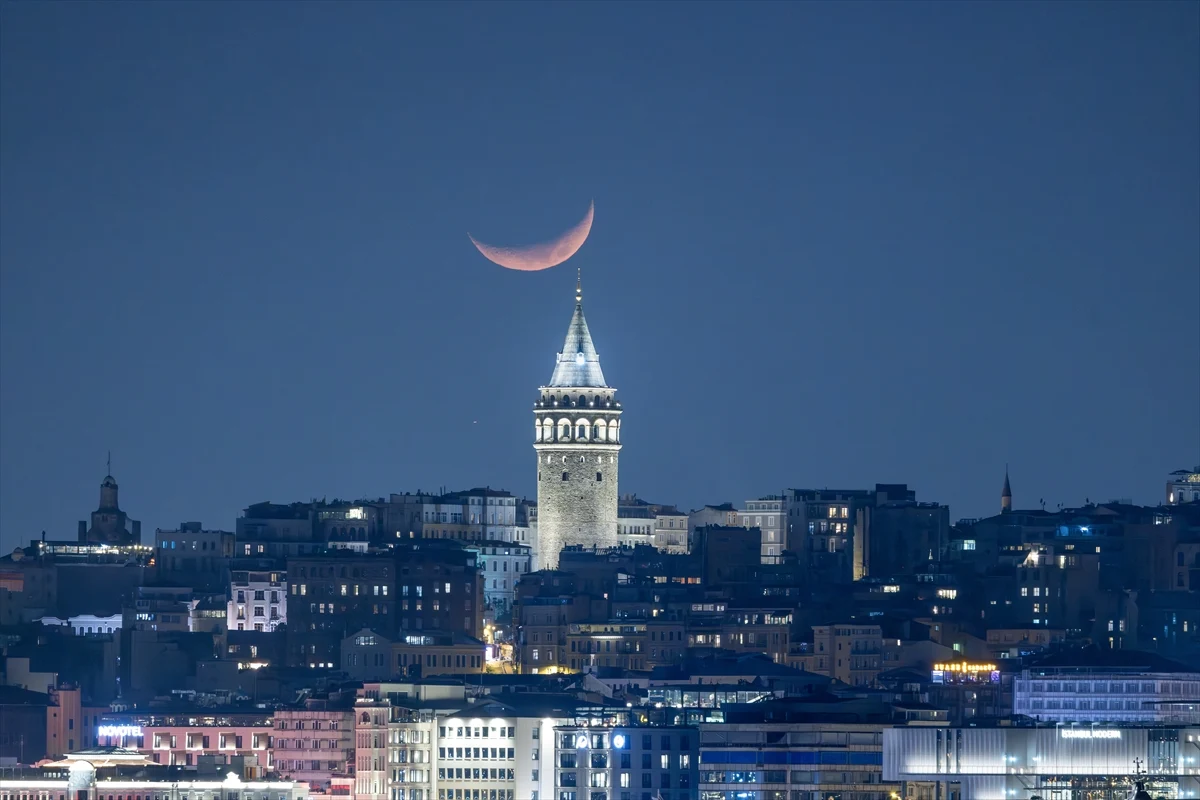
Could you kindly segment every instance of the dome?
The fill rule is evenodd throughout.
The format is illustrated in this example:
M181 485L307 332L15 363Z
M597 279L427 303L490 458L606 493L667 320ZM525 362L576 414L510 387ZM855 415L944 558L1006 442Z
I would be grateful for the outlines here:
M117 488L117 483L112 475L107 475L103 480L101 484L102 488Z

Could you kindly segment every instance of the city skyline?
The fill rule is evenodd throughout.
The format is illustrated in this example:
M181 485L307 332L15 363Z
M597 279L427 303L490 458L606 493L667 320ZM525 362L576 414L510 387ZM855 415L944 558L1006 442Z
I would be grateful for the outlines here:
M1194 5L1043 7L1036 31L1012 8L877 7L865 18L841 6L758 7L741 17L713 8L635 12L633 23L584 6L504 15L485 6L358 7L339 17L312 6L282 30L268 6L146 8L139 12L4 5L0 293L0 547L68 536L90 508L108 449L128 512L152 529L192 519L226 529L249 503L489 485L532 498L527 419L532 387L544 380L577 265L584 268L597 346L632 415L620 490L687 508L803 488L905 482L961 518L992 514L1009 464L1017 509L1108 500L1161 501L1162 476L1200 461L1200 274L1196 239L1199 114ZM518 243L571 225L593 195L602 214L586 245L562 268L525 276L489 266L465 238ZM667 66L647 56L664 36L676 43ZM920 49L892 34L908 24L923 27ZM264 45L248 48L239 36L269 32ZM966 40L977 68L962 71Z
M515 495L536 502L537 494L536 484L530 491L512 488L530 479L516 479L511 484L490 484L468 479L431 486L410 486L385 488L375 492L324 492L308 496L249 497L226 517L213 519L184 515L152 521L147 530L172 529L181 521L195 520L214 530L232 530L234 522L248 506L265 501L282 503L309 502L315 499L338 499L349 502L387 497L392 492L433 493L465 491L470 488L487 486L493 489L509 491ZM739 508L747 501L775 495L787 489L855 489L870 488L877 484L906 482L903 476L886 476L882 478L868 478L837 485L790 484L732 497L723 496L697 499L694 504L679 503L673 497L660 497L633 487L619 489L619 496L636 496L642 499L679 507L687 511L727 502ZM1162 481L1172 469L1163 471L1145 497L1124 493L1111 497L1087 496L1074 503L1040 497L1036 500L1016 502L1016 509L1048 509L1082 507L1086 505L1118 501L1146 505L1157 505L1163 502ZM949 506L952 521L990 516L1001 511L1002 495L1010 491L1010 477L1011 465L1006 463L1003 468L1002 485L995 493L993 505L976 513L959 513L953 505L926 488L909 482L910 486L921 491L923 499L935 501ZM44 532L49 540L69 539L74 535L72 523L55 532L49 529L5 538L0 546L9 547L8 538L12 538L11 546L22 546ZM112 451L108 450L105 463L106 478L120 472L112 466ZM83 515L83 510L71 510L64 506L64 517L77 517ZM1176 465L1190 470L1192 465Z
M1016 3L840 2L42 3L9 1L0 13L0 800L855 800L1200 799L1200 2Z

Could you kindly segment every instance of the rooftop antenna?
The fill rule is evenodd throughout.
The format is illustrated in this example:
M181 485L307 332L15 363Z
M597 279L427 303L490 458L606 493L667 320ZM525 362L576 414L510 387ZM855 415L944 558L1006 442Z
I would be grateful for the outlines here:
M107 453L107 458L106 467L107 471L106 474L110 476L112 475L111 464L111 449Z

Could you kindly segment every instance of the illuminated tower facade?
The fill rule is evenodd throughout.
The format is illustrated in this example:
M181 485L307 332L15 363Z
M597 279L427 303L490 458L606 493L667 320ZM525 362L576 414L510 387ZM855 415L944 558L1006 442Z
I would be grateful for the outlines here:
M550 383L542 387L534 407L538 498L538 565L540 569L557 569L561 549L573 545L604 548L617 546L618 470L621 441L621 407L614 388L607 386L583 311L581 289L577 282L576 303L562 351L558 355Z

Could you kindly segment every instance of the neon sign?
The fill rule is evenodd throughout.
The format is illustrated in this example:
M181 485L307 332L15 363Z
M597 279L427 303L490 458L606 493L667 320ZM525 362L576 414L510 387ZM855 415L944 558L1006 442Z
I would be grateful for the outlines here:
M1068 739L1121 739L1121 731L1117 729L1066 728L1065 728L1060 728L1060 737Z
M143 728L138 725L102 725L98 727L97 734L98 737L120 738L131 737L143 737Z
M955 672L989 672L996 671L997 667L993 664L978 664L963 662L955 663L939 663L934 665L934 670L938 671Z

